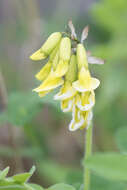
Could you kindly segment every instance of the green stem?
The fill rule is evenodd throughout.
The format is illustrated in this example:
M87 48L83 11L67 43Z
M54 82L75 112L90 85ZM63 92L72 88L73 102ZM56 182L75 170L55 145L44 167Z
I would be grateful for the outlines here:
M85 148L84 163L83 161L84 167L84 190L89 190L90 186L90 170L89 169L85 167L85 161L92 153L92 122L86 132L85 143Z

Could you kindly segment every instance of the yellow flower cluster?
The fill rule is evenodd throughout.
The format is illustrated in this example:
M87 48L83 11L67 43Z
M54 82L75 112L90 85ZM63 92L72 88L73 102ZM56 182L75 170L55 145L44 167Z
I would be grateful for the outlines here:
M95 63L99 61L93 57L88 56L84 47L82 43L77 42L75 48L74 48L72 44L73 40L71 37L66 36L59 32L56 32L51 34L47 40L40 49L29 57L33 60L40 60L48 58L47 62L42 68L39 73L36 74L36 78L42 82L39 86L33 90L38 93L41 98L57 87L62 86L59 92L54 97L55 100L61 100L61 109L65 112L72 112L72 119L69 125L69 130L74 131L78 129L87 128L92 120L92 109L95 103L95 95L94 90L98 87L100 83L98 79L91 77L90 72L88 68L88 62Z

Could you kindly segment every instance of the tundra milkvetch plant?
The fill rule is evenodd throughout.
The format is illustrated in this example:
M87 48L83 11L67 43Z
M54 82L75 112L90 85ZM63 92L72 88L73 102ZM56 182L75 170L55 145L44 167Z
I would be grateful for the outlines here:
M82 34L81 41L78 41L76 35L72 22L69 22L69 26L72 33L60 32L56 32L51 34L47 40L42 46L42 47L29 57L33 60L40 60L48 58L47 62L42 68L39 73L36 74L36 78L41 82L40 86L39 86L33 90L38 93L41 98L56 88L62 86L60 90L54 97L55 100L60 100L61 104L61 109L65 112L72 112L72 119L69 125L69 131L73 131L84 128L88 128L92 119L92 109L95 103L95 95L94 90L98 87L100 83L98 79L92 77L89 70L88 63L97 64L102 64L103 61L94 57L90 56L84 47L83 42L87 37L88 31L88 27L85 27Z
M43 44L41 48L31 55L30 58L35 61L38 60L42 60L47 58L48 61L36 75L36 78L42 83L38 87L34 89L35 93L36 91L41 98L58 87L61 87L58 93L54 97L55 100L59 100L61 103L61 108L63 112L72 112L72 120L70 121L69 128L70 131L76 131L77 129L81 129L85 128L88 129L86 135L86 148L85 159L91 154L91 150L92 130L91 123L93 115L92 113L92 109L95 103L95 94L94 90L99 86L100 82L99 80L91 76L88 64L103 64L103 60L91 56L89 52L87 52L83 44L86 39L88 35L88 27L85 27L83 31L81 36L81 40L79 41L75 32L75 28L70 20L68 24L70 32L56 32L50 35L45 43ZM85 168L84 177L84 185L85 183L84 189L87 190L89 189L90 179L90 174L89 169Z

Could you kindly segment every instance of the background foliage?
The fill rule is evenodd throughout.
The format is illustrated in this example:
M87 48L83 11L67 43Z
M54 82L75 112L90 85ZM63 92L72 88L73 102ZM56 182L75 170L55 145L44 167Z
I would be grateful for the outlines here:
M96 94L96 104L94 112L94 145L93 150L100 152L120 152L126 155L127 149L127 142L126 138L127 134L127 100L127 90L126 85L127 77L127 67L126 63L127 59L127 27L126 23L127 17L127 0L119 0L85 1L81 0L77 1L64 1L52 0L54 1L34 0L29 1L21 0L1 0L0 3L0 127L0 168L2 169L9 165L11 169L8 175L13 175L17 172L29 171L33 164L37 166L37 170L31 179L32 183L37 183L45 187L58 183L65 183L72 184L78 189L82 183L81 159L83 155L83 147L84 135L82 132L70 133L67 128L71 115L63 114L59 107L59 101L56 105L52 99L53 94L49 95L41 99L31 91L37 84L34 75L41 67L41 62L35 63L29 60L29 55L40 46L51 32L64 30L66 24L68 19L72 18L73 22L76 27L78 35L86 24L90 25L90 30L88 39L85 45L93 54L105 59L106 63L102 66L92 66L92 74L98 77L101 81L101 85ZM98 154L88 160L88 167L93 170L92 181L92 189L111 190L123 190L127 188L125 177L127 172L121 174L118 167L118 173L117 178L120 182L113 181L105 178L108 172L110 172L110 179L112 175L111 167L105 171L103 164L96 168L97 160L110 164L114 161L114 153L108 153L107 157L102 155ZM126 169L119 160L123 159L123 163L126 163L126 158L120 157L116 154L115 159L120 168ZM111 163L108 162L108 155L110 158Z

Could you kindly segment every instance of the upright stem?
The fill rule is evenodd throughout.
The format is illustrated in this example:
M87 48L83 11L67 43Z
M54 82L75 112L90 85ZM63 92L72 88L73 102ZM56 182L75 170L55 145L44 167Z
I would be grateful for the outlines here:
M86 132L85 143L85 152L83 164L84 164L84 190L89 190L90 186L90 173L89 169L85 167L85 161L92 153L92 122Z

